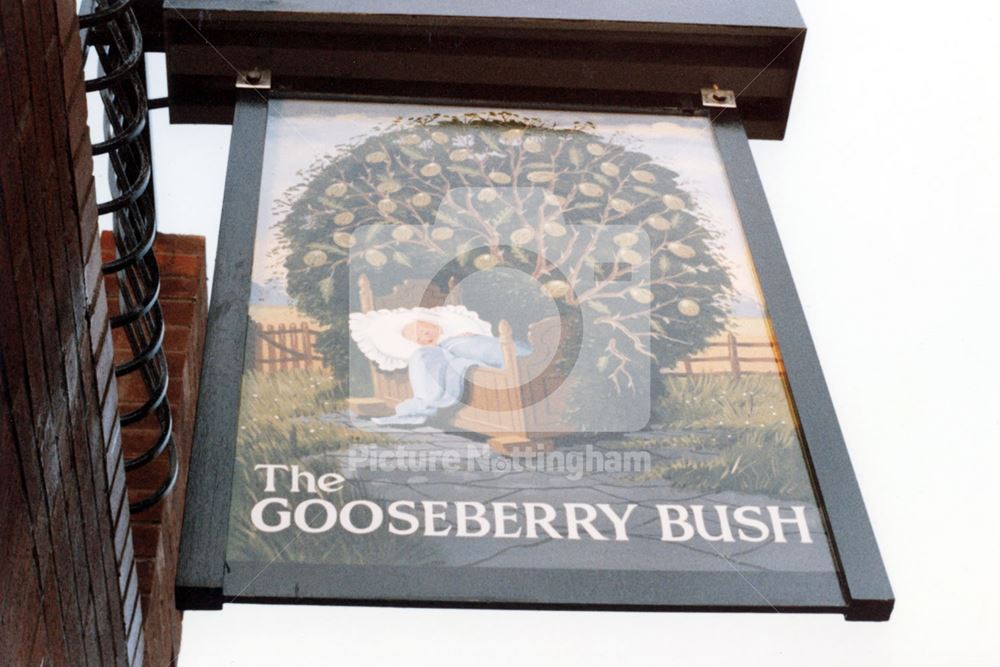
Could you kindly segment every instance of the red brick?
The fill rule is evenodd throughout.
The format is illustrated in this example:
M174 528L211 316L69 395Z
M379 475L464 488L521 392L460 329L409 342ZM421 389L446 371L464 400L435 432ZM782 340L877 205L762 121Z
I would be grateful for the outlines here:
M53 547L50 529L49 513L46 509L42 508L35 512L35 521L30 528L31 540L34 546L34 559L35 559L38 584L43 587L49 579L53 578L52 573L54 566Z
M126 539L125 548L121 559L122 563L134 563L134 546L130 533ZM124 599L128 583L128 577L130 573L130 569L123 568L119 573L118 586L121 599Z
M67 394L67 412L72 416L79 415L82 410L85 414L87 406L82 406L84 392L81 381L81 367L79 356L75 354L68 354L64 356L66 362L63 368L63 377ZM72 326L67 334L66 349L78 349L82 347L84 351L89 346L78 346L76 331Z
M84 275L86 291L90 294L99 287L99 282L101 275L101 271L102 261L99 244L95 242L92 244L85 257Z
M119 359L119 363L123 363L132 358L131 345L128 340L125 330L122 328L113 328L112 333L113 345L116 355ZM109 311L114 316L118 313L117 294L109 293Z
M84 646L87 659L87 664L98 665L103 664L100 653L101 639L97 633L97 625L92 603L82 612L84 621L84 635L85 639Z
M180 323L192 321L197 311L193 302L189 301L163 301L161 304L163 315L166 321Z
M65 529L69 535L70 555L69 562L73 569L73 579L75 583L75 593L82 618L81 625L85 627L87 623L87 610L93 603L93 596L90 584L90 572L87 561L96 554L90 553L84 533L83 519L80 506L81 490L73 466L71 450L72 442L62 433L60 440L60 450L66 453L63 463L64 486L63 493L63 507L56 511L65 511L66 520ZM85 637L90 635L85 632Z
M103 466L100 470L100 477L95 479L86 433L82 423L82 410L70 410L70 427L68 431L69 442L73 455L73 463L79 495L76 505L82 525L82 532L86 554L85 561L90 581L90 589L93 595L95 608L101 610L97 621L99 630L102 634L108 630L107 623L108 588L105 581L103 565L101 561L102 547L101 523L98 518L98 504L102 504L107 492L103 477Z
M167 327L163 337L163 348L171 352L175 352L186 353L191 343L191 336L192 334L190 322L180 322L174 323L167 320Z
M198 294L199 286L204 282L203 273L196 276L189 276L173 275L169 274L161 276L161 290L167 299L191 300L194 301L202 297Z
M10 420L0 420L0 484L0 506L3 510L0 514L0 562L9 562L6 555L13 547L15 535L26 535L26 527L19 516L28 513L22 488L20 465L17 457L14 431ZM3 585L9 575L9 571L0 570L0 599L2 599ZM0 373L0 396L7 391L5 377Z
M53 557L55 567L53 573L58 582L58 587L68 655L81 657L84 653L83 623L78 594L79 589L76 580L68 529L64 512L53 510L51 530L54 542Z
M50 641L43 616L39 614L39 621L36 626L31 646L30 658L23 664L40 665L45 664L49 651L49 645Z
M63 51L65 58L61 64L62 74L64 89L63 91L65 99L72 99L82 93L80 87L83 85L84 75L82 64L82 50L79 46L79 37L77 34L77 48L64 48Z
M164 517L165 507L165 502L160 502L140 512L132 513L132 519L138 521L160 521ZM127 488L129 503L136 503L142 500L150 494L154 489L146 489L130 486Z
M123 558L126 542L131 539L130 524L130 514L126 495L117 506L112 506L112 513L114 517L114 539L115 553L120 566L123 562Z
M116 246L113 232L106 230L101 230L101 244L102 254L107 262L108 261L114 258L116 253Z
M27 573L34 573L31 534L23 531L16 536L6 555L10 560L6 566L11 576L4 576L3 597L4 603L0 609L0 637L5 643L23 636L37 620L40 613L38 580L33 576L23 576ZM32 609L32 613L24 613L24 609L34 605L38 610Z
M80 145L81 141L89 143L90 130L87 121L87 105L85 96L77 96L69 99L73 102L68 112L68 119L67 134L69 149L73 149ZM91 176L93 175L92 162L91 164ZM80 161L86 165L86 161Z
M132 527L132 533L135 552L135 557L139 559L147 558L148 559L156 558L160 545L160 526L156 523L133 522Z
M81 156L73 155L74 163L73 182L75 190L78 194L78 203L82 204L82 196L85 195L93 180L93 164L92 160L81 159ZM83 208L81 204L80 208Z
M205 273L205 264L204 255L181 255L167 254L162 256L157 251L157 260L162 274L176 276L198 278ZM168 300L173 299L189 300L194 298L194 294L176 293L164 293L161 297Z
M116 470L116 474L113 478L108 486L108 495L110 507L119 507L124 500L126 489L126 475L123 466L118 466Z
M103 347L113 348L113 341L110 328L106 326L99 330L93 330L88 328L90 335L90 348L94 361ZM99 392L95 392L95 397L98 401L103 400L107 387L102 385ZM81 345L81 349L86 349L87 345ZM99 388L95 383L95 390Z
M148 399L148 394L145 383L141 375L141 371L137 370L117 377L118 392L120 404L123 406L122 413L128 409L125 406L144 403ZM119 362L124 362L131 358L131 350L119 348L115 350L115 355Z
M11 118L23 117L25 110L31 104L30 86L28 78L27 61L32 54L22 32L23 19L15 3L5 2L0 4L0 21L4 25L5 33L5 52L7 56L3 62L7 83L10 87L10 100ZM14 141L4 142L11 146ZM18 136L19 133L7 136Z
M110 362L96 363L86 314L90 305L100 306L100 260L93 257L97 218L79 52L74 0L0 3L4 45L0 49L0 168L0 262L6 269L0 276L0 320L12 326L0 327L2 412L15 418L3 432L5 452L17 452L18 482L11 487L5 466L0 486L19 489L23 507L13 515L21 526L3 526L3 550L16 549L9 535L19 535L35 565L15 564L15 579L3 578L3 611L18 614L17 624L3 623L2 655L18 664L37 664L44 657L52 664L121 664L127 652L108 495L104 443L113 431L102 430L100 397L115 401ZM35 593L25 598L11 595L14 579ZM104 320L98 315L96 342L102 341ZM3 506L8 511L17 506L5 496ZM6 633L14 626L21 628L13 638Z
M132 472L138 473L140 470L144 470L142 476L137 480L133 482L133 478L129 478L128 490L130 495L128 500L135 502L147 496L157 490L166 481L167 477L165 473L158 475L156 470L149 470L148 472L143 468L161 467L158 462L142 468L138 468ZM133 520L138 521L144 520L155 521L159 521L163 519L163 508L155 518L137 514L133 516ZM167 456L164 452L163 459L166 462Z
M76 12L76 4L70 0L56 0L58 28L57 27L60 45L64 51L75 51L79 52L81 47L79 37L79 24Z
M170 399L174 417L174 441L180 462L186 462L190 451L194 411L204 338L206 293L203 258L203 239L161 235L154 246L161 272L161 298L167 327L164 344L170 376ZM176 561L186 477L184 465L173 494L149 510L132 516L136 552L141 558L139 567L140 589L144 595L143 604L147 642L145 648L148 661L168 665L179 647L179 615L174 611L172 582L176 572ZM129 498L134 502L158 486L168 470L168 457L163 455L146 467L129 472ZM134 429L126 429L124 439L126 451L138 451L149 445L157 434L154 421L145 420ZM147 395L142 383L126 380L121 385L122 405L134 406L142 403ZM193 254L199 261L189 261Z
M125 458L134 458L144 453L158 442L162 432L158 429L146 428L136 433L130 433L130 428L125 428L122 442L125 446ZM129 472L129 486L145 488L156 488L160 484L151 485L143 484L142 480L147 477L151 480L162 480L163 476L167 466L166 462L167 458L166 452L146 465ZM139 474L144 468L148 468L150 473Z
M96 185L92 177L84 191L77 191L77 203L80 219L88 222L80 226L80 248L81 254L90 249L96 237L99 228L97 222L98 217L96 195ZM90 297L92 292L86 292ZM85 142L89 147L89 141Z
M53 665L62 665L69 664L65 629L60 608L60 597L57 590L58 582L54 577L46 586L42 599L44 621L48 631L49 644L48 649L48 655Z
M118 472L119 467L123 470L123 460L121 442L121 431L120 426L116 421L111 439L108 442L106 453L106 478L108 482L109 489ZM115 504L111 504L110 507L115 507Z
M101 356L96 360L95 373L97 378L109 378L101 404L101 430L104 442L109 442L113 428L118 416L117 406L118 388L117 382L113 381L113 354L108 346L104 346L101 351Z
M163 259L168 267L173 258L184 256L203 259L199 264L200 270L191 275L200 275L205 273L204 259L205 255L205 238L201 236L176 234L160 234L157 238L155 248L158 260ZM176 269L166 268L162 271L165 275L179 273Z
M93 154L88 130L88 133L79 136L75 144L71 144L71 157L74 162L87 162L92 164ZM79 190L80 186L92 185L94 180L92 176L89 183L85 181L75 181L71 183L77 195L77 202L80 210L83 210L84 198L86 194L86 190ZM83 82L81 82L81 90L83 86Z
M161 563L159 558L144 562L140 574L144 581L143 590L149 592L147 608L152 611L145 623L155 623L159 634L149 645L168 660L176 653L176 643L179 639L178 616L171 607L172 593L171 581L176 568L176 541L179 531L181 495L172 496L153 512L134 517L138 539L137 545L143 553L162 554L158 545L171 544L173 561ZM167 261L160 264L168 269L164 274L164 287L182 292L178 299L182 306L171 305L164 309L168 319L177 314L187 315L187 319L199 318L194 326L177 326L171 323L168 339L173 385L183 387L192 385L192 391L180 395L188 404L176 413L193 413L193 403L200 363L200 354L204 336L205 289L203 267L198 267L198 279L172 274L170 270L192 273L190 263L185 261ZM158 460L140 474L130 474L129 496L142 489L131 486L133 478L139 488L155 481L155 474L167 471L164 463ZM126 380L120 386L125 405L141 404L145 397L145 386ZM190 445L190 421L177 419L177 446L183 450L182 459L186 460ZM117 457L118 437L109 431L104 434L112 448L103 472L122 471ZM119 519L116 543L117 550L124 563L131 559L128 533L122 531L124 520ZM91 318L90 326L98 330L102 328L107 305L98 298L94 302L97 318ZM138 652L143 644L134 628L129 643L130 650ZM104 376L107 363L100 356L94 366L95 376ZM170 523L161 527L155 524L139 524L140 519L161 519ZM99 354L105 355L106 336L97 337ZM120 485L112 486L112 501L118 501ZM123 517L127 514L122 498L121 509ZM130 396L129 392L142 393L137 399ZM184 244L174 244L175 249ZM165 294L168 303L171 297ZM179 488L184 486L182 479Z
M106 340L110 341L109 318L108 305L106 295L103 290L99 290L98 295L93 304L89 308L89 326L92 337L92 354L96 355L101 344Z
M170 350L166 351L165 355L168 366L168 369L175 368L177 369L178 373L182 373L188 356L185 348L180 350Z
M138 573L139 585L140 594L147 595L151 594L156 576L157 559L153 558L137 558L135 561ZM150 617L147 616L147 622Z

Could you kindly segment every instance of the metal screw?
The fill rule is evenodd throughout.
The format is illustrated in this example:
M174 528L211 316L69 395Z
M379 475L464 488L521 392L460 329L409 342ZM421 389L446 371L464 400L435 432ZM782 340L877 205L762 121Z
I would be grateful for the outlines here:
M259 69L255 68L246 73L245 77L247 82L251 84L255 84L260 82L262 74Z

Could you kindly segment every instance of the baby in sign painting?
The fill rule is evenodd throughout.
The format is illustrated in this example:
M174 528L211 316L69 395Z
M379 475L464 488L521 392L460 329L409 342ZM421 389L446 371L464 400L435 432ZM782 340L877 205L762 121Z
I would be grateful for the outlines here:
M467 371L476 366L503 367L503 352L500 340L492 334L492 327L474 312L462 306L443 306L432 308L403 308L350 314L351 336L368 359L384 371L407 369L413 396L397 404L394 415L373 419L378 424L421 425L443 408L450 408L461 401ZM532 349L526 343L514 342L517 356L529 355Z

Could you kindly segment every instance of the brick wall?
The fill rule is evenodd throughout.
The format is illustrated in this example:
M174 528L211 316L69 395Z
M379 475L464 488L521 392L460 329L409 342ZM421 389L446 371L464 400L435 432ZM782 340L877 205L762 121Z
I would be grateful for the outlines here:
M173 492L153 508L131 516L146 647L146 663L157 667L174 664L180 647L181 615L175 608L174 584L196 404L207 313L207 305L204 238L199 237L159 234L154 247L161 275L160 299L166 323L164 344L169 368L168 397L172 408L174 440L180 463L180 474ZM167 455L162 455L147 466L131 471L128 476L129 494L135 500L147 495L162 483L169 471ZM155 418L124 428L122 438L126 457L136 456L149 447L159 433ZM136 408L146 399L146 393L136 377L124 376L119 382L120 407L124 412ZM127 342L115 335L115 348L120 362L132 357ZM104 232L102 245L106 260L114 256L113 237ZM118 296L115 281L108 281L108 295L113 304Z
M112 370L113 345L108 326L107 303L100 274L101 258L75 0L3 0L0 4L0 509L0 665L117 665L142 664L144 641L117 417L117 389Z

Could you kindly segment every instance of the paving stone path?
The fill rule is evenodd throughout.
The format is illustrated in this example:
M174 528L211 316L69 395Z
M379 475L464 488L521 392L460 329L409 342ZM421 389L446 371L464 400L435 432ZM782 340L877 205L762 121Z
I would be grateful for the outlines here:
M619 469L587 472L556 465L557 469L546 468L543 461L532 457L522 463L496 454L483 442L466 434L444 431L439 428L383 426L334 412L327 419L389 436L393 443L378 445L357 445L345 450L312 456L316 463L338 470L350 480L363 481L369 495L388 501L401 500L424 501L541 502L559 506L563 503L608 503L620 512L628 502L638 504L629 520L628 541L607 541L542 538L536 540L456 537L429 538L447 565L482 565L494 567L528 567L671 570L762 570L813 571L833 569L817 509L807 505L806 518L815 544L800 544L793 525L786 528L787 543L708 542L697 537L687 542L663 542L656 504L705 505L754 506L802 504L735 492L702 493L672 487L661 479L641 481ZM621 457L623 450L601 443L559 445L557 451L567 459L582 462L599 454ZM636 450L647 455L646 464L686 457L706 457L710 454L654 445ZM719 523L714 511L706 511L707 527L716 533ZM603 534L612 535L612 524L606 520L595 523ZM552 525L564 535L565 522Z

